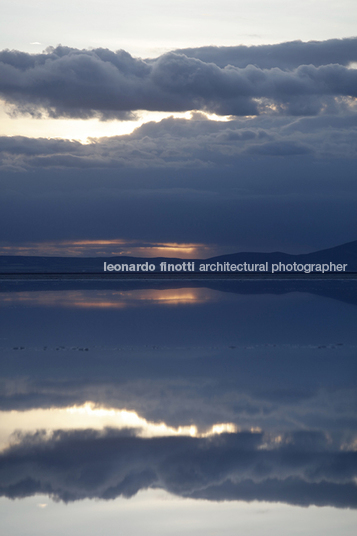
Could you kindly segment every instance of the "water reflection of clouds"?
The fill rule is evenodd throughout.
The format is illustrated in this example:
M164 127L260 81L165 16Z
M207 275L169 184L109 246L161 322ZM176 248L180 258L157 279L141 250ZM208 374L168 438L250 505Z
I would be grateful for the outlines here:
M282 436L280 441L269 444L269 448L261 448L267 440L263 433L249 432L230 433L201 438L185 436L143 438L136 435L135 430L112 430L96 431L88 430L58 430L51 434L40 432L19 436L19 441L0 454L1 495L12 498L43 494L68 502L88 498L113 499L120 496L131 497L144 488L162 489L179 496L216 501L233 500L281 502L304 506L312 505L357 508L357 452L340 450L323 432L303 431Z
M0 493L7 498L28 497L39 494L70 502L78 499L132 497L146 489L163 491L180 497L213 501L259 501L282 502L293 505L312 505L356 508L357 426L354 385L356 336L351 327L355 325L356 309L352 304L296 292L282 295L271 293L249 295L197 287L179 288L131 287L127 284L113 289L46 291L32 290L2 292L3 339L0 347L3 373L0 403L2 421L1 440L4 448L0 456Z
M136 430L136 436L141 437L180 436L203 437L209 437L217 434L238 432L238 426L232 423L219 423L200 429L194 424L175 427L168 425L164 422L153 422L139 416L137 412L124 409L110 408L99 406L91 402L87 402L82 405L59 408L54 407L19 411L14 410L8 411L0 411L0 449L5 449L11 444L15 444L18 437L18 431L25 432L32 432L36 430L45 430L49 435L56 429L74 430L83 429L91 429L102 430L109 427L119 430L131 428Z
M58 291L43 291L5 292L0 294L0 306L10 306L14 305L27 306L78 308L109 308L119 309L129 307L142 306L146 303L160 305L201 304L214 301L220 301L227 298L223 293L205 288L178 288L176 289L148 289L125 291L82 291L78 290Z

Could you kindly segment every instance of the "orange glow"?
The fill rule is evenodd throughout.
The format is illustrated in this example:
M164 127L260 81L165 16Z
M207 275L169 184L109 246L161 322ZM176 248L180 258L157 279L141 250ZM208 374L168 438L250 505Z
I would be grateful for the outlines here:
M198 258L208 258L223 253L231 252L226 249L223 252L214 245L198 243L185 243L167 242L163 243L143 242L136 240L130 241L118 238L116 239L78 240L35 242L29 242L16 245L5 244L0 246L0 254L6 255L37 256L83 257L92 257L127 256L151 258L158 257L178 257L183 259Z
M145 304L168 305L193 304L200 304L215 301L222 299L221 293L210 289L202 288L179 288L177 289L150 289L127 291L48 291L18 292L4 293L0 294L0 304L4 306L11 306L15 304L29 306L76 308L120 309L124 308L142 306Z
M126 240L117 239L115 240L87 240L79 241L67 242L67 244L72 244L75 246L79 245L83 246L88 245L88 246L107 245L126 244Z

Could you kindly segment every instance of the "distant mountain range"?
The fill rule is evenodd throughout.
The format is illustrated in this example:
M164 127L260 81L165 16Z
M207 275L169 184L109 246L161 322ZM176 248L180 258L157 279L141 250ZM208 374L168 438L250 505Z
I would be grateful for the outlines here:
M326 273L357 272L357 240L338 246L311 253L295 255L279 252L266 253L250 252L245 252L223 255L207 259L186 259L161 257L157 258L143 258L123 256L91 257L54 257L32 256L0 256L0 274L27 274L76 273L81 274L104 273L104 263L106 263L107 273L122 273L130 269L131 273L136 272L161 273L161 263L166 263L166 274L170 264L175 273L187 271L192 271L194 262L194 272L202 272L202 265L204 265L204 271L213 272L252 273L272 272L277 273L309 273L313 272ZM142 266L137 270L138 265ZM181 265L181 269L176 267Z

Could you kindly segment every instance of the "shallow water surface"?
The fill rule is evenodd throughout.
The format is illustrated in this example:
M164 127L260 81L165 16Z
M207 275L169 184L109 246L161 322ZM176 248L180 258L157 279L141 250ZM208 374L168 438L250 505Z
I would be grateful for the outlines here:
M21 534L27 525L26 535L77 533L79 524L86 534L117 534L119 523L122 534L178 534L189 529L190 534L234 534L245 531L258 536L273 531L277 534L355 534L357 497L357 430L356 409L357 301L355 281L311 282L126 282L11 282L4 284L0 295L1 417L0 440L1 509L7 534Z

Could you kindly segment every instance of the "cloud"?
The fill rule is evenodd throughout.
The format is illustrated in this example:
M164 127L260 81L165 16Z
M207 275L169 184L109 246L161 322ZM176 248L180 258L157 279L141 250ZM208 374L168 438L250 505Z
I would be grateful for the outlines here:
M261 155L281 156L310 154L312 151L308 146L290 142L282 141L277 143L275 142L262 144L249 147L247 153L254 155L254 154Z
M144 124L129 135L92 139L86 144L75 141L52 139L34 139L17 136L0 138L0 166L4 169L18 171L32 169L70 168L77 169L95 168L100 169L121 169L125 168L148 169L152 168L181 169L202 169L233 166L240 162L247 155L265 155L289 157L309 155L319 158L356 158L355 147L357 139L357 113L348 115L301 118L258 117L254 119L223 121L209 121L203 115L195 114L192 120L168 118L158 123L152 122Z
M287 478L283 480L275 479L269 479L260 483L256 483L251 480L246 480L237 484L229 480L220 485L213 486L201 491L196 491L190 496L193 498L220 501L233 500L278 502L307 507L311 505L320 506L333 506L339 508L356 508L356 485L353 483L341 484L337 484L329 482L307 483L297 478Z
M291 115L315 115L340 106L339 99L357 97L357 71L345 66L356 51L355 40L345 43L337 40L324 47L336 51L332 56L337 59L342 58L342 63L318 62L318 66L311 64L297 64L286 70L279 59L267 68L248 63L241 67L231 62L223 67L211 61L206 61L179 51L167 53L153 60L136 59L124 51L113 52L106 49L82 50L60 46L52 48L41 54L32 54L7 50L0 52L0 95L19 112L38 116L45 112L51 117L79 117L83 119L96 116L106 119L115 117L123 119L131 118L134 111L142 110L174 112L192 110L206 111L222 115L248 116L273 112ZM280 45L281 49L289 47L298 48L298 43ZM234 56L241 57L240 47L234 49ZM328 54L324 52L316 55L327 60ZM265 48L261 53L266 56Z
M251 64L263 69L270 69L276 67L285 70L291 70L303 64L317 67L331 63L347 66L351 63L357 61L357 38L347 38L343 39L332 39L320 42L316 41L305 42L296 41L270 45L221 47L209 46L197 48L188 48L175 51L190 57L198 59L206 63L213 63L224 69L229 64L243 69Z
M354 481L357 473L357 452L333 450L324 434L317 432L303 432L282 437L280 443L270 443L269 438L260 433L243 432L234 434L223 434L209 438L169 437L146 439L136 437L133 431L124 431L107 430L103 432L85 431L55 431L51 437L42 432L18 437L19 442L0 454L1 495L11 498L19 498L41 493L66 502L89 498L113 499L119 496L131 497L141 489L160 488L183 497L205 498L211 500L250 500L280 501L292 504L349 507L355 508L357 504L357 487Z

